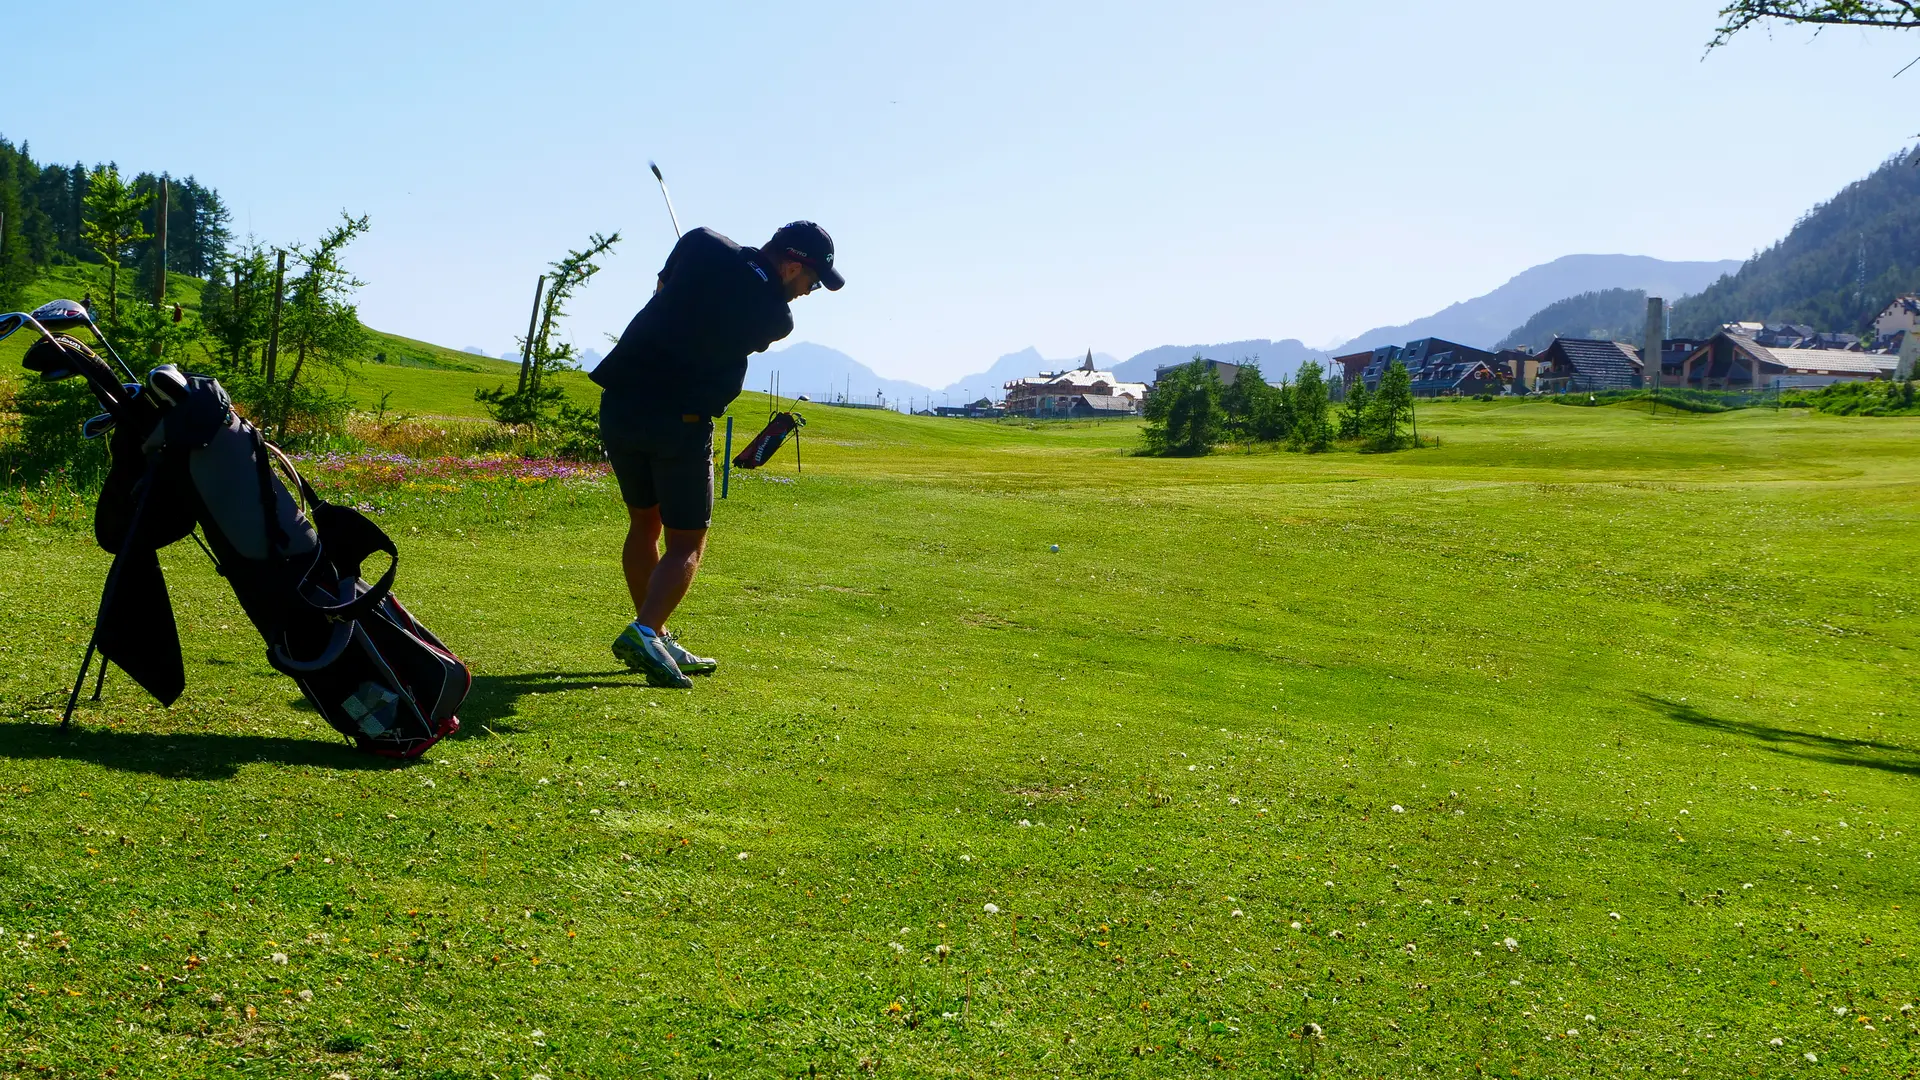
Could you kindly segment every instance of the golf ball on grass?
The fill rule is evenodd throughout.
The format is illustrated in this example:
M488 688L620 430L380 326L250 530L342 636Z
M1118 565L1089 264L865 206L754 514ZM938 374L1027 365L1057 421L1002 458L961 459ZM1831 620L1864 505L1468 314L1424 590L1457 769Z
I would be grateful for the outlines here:
M1049 550L1053 553L1057 553L1060 551L1060 547L1057 543L1051 545Z

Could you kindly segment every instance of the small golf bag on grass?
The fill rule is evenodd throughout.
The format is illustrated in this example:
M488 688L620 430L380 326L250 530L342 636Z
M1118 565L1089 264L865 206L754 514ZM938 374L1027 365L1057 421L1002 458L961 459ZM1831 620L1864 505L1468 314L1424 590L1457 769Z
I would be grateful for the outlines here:
M791 435L796 440L796 459L798 454L798 431L805 426L806 421L796 413L783 411L774 415L766 426L732 459L735 467L752 470L766 463Z
M267 645L270 666L292 678L326 721L365 752L410 759L459 727L455 712L471 688L470 671L391 594L398 567L398 549L380 527L357 510L322 501L282 452L236 412L219 382L162 365L144 383L125 383L78 339L49 332L29 316L27 322L43 333L22 362L48 379L83 376L108 412L87 424L90 435L110 431L111 468L96 509L95 538L113 556L91 644L67 706L67 724L96 648L166 705L185 689L180 644L156 550L201 529L205 547ZM375 554L387 555L388 565L372 585L362 577L362 563ZM0 316L0 338L11 329Z

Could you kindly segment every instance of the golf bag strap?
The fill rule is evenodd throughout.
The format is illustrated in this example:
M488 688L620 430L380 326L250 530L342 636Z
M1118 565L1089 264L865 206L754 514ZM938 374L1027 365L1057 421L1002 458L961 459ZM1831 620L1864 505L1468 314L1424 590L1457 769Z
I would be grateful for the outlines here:
M345 581L359 580L361 561L375 552L384 552L390 559L384 574L364 592L350 600L336 605L313 604L316 610L335 620L359 620L371 614L390 594L397 575L398 550L391 538L375 523L351 508L319 500L310 510L321 544L319 562L330 563Z
M293 480L321 542L315 558L300 585L307 586L315 570L329 564L348 579L358 579L363 559L376 551L388 554L390 561L384 574L363 593L338 605L314 603L310 595L328 590L301 588L299 593L309 606L330 619L343 622L356 621L370 615L390 594L397 575L398 549L389 536L376 524L357 511L323 500L280 448L262 438L261 443Z
M255 428L251 432L254 441L260 503L268 542L267 551L271 557L286 552L290 545L289 539L281 525L272 474L273 461L276 457L291 471L291 463Z
M270 658L277 669L287 673L310 673L324 670L337 662L354 639L355 625L351 622L343 621L335 624L328 644L319 657L309 661L297 661L288 654L282 644L276 643L271 647Z

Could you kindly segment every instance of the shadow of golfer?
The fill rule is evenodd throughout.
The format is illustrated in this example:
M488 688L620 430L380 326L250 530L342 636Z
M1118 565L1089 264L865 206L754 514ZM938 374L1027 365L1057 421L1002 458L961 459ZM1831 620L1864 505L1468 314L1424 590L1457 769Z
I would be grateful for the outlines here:
M321 734L312 739L213 733L156 733L94 728L77 724L63 733L56 722L0 722L0 759L83 761L110 769L178 780L221 780L233 778L242 766L255 762L294 766L307 766L348 771L393 769L408 764L359 753L341 741Z
M520 699L529 695L622 688L645 687L644 678L624 668L603 671L567 672L550 671L495 675L491 674L476 675L469 696L459 711L463 726L460 737L482 734L482 725L497 734L507 734L516 730L503 724L505 719L516 715Z
M1814 762L1867 768L1907 775L1920 776L1920 752L1904 746L1871 740L1838 738L1785 729L1750 721L1733 720L1711 716L1687 704L1642 693L1637 695L1647 706L1676 720L1706 729L1756 740L1770 751Z

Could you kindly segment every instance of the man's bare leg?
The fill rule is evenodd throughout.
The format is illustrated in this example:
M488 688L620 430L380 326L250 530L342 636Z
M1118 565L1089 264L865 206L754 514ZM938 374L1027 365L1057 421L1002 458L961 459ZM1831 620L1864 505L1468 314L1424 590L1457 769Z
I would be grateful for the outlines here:
M667 621L690 589L703 556L707 529L685 530L664 528L665 550L658 557L642 593L637 594L638 623L658 633L663 630Z
M630 528L623 547L622 556L623 572L637 616L644 608L648 597L650 580L659 563L658 545L662 529L658 505L650 507L640 508L629 506Z

